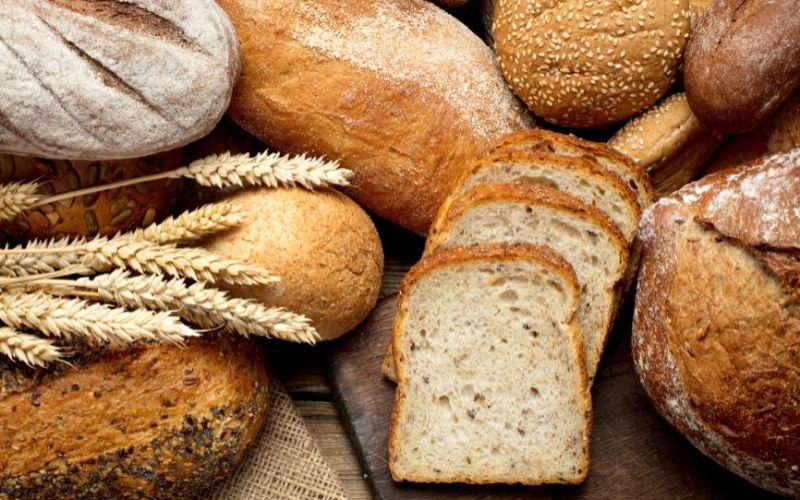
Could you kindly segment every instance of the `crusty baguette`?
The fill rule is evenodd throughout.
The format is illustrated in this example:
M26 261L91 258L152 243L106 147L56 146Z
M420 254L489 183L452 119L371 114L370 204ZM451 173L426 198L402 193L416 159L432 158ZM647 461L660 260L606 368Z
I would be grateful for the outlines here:
M2 4L0 54L0 152L56 158L85 159L121 159L144 156L180 146L209 133L227 109L239 68L239 45L230 21L212 0L149 1L5 0Z
M759 162L708 176L654 205L642 220L643 261L635 308L632 341L635 368L650 399L662 416L704 453L727 468L765 489L792 497L800 496L800 406L796 392L800 382L797 360L800 338L800 210L797 194L800 190L800 149L790 153L773 156Z
M393 479L416 482L519 483L529 484L582 482L588 471L591 411L580 333L575 320L579 289L568 263L548 250L530 245L495 244L442 250L426 257L409 272L401 286L393 341L398 357L398 386L389 437L389 464Z
M220 337L189 340L187 348L163 345L142 345L126 349L109 349L70 357L73 366L59 365L46 369L33 370L0 362L0 444L5 451L0 454L0 498L48 499L53 498L137 498L181 499L200 497L207 488L231 474L265 422L268 400L268 381L264 356L255 343L247 338Z
M219 4L229 14L242 41L242 73L228 113L238 124L271 146L285 153L311 153L339 161L356 173L347 192L362 205L386 219L422 234L426 231L436 211L468 163L489 144L504 134L533 126L531 118L506 87L490 49L464 25L428 0L219 0Z

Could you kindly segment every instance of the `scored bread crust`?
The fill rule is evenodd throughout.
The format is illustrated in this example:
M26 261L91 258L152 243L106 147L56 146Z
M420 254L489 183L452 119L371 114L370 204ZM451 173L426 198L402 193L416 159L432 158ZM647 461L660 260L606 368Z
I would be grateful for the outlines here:
M402 325L404 320L403 305L405 300L423 277L431 272L443 267L452 266L470 262L491 261L508 261L521 260L534 261L560 277L569 290L568 296L572 299L568 321L569 342L575 356L582 395L580 402L586 424L583 446L585 451L581 466L582 474L568 483L577 484L583 481L588 473L592 410L588 379L585 367L584 347L576 319L580 289L573 270L569 263L559 255L544 247L526 244L493 243L480 245L442 249L433 254L423 257L406 275L401 284L397 301L397 316L394 321L391 342L391 346L395 353L400 353ZM407 377L402 361L398 359L396 365L398 386L397 386L390 425L388 446L389 464L393 479L414 482L453 482L475 484L491 484L498 481L487 478L473 478L465 476L454 477L445 481L440 478L417 475L406 476L401 479L396 476L392 464L398 448L397 429L405 402L405 385ZM521 483L533 485L554 481L561 478L545 478L539 481Z
M788 439L796 439L799 426L796 398L790 394L797 375L784 371L770 353L776 349L791 353L798 341L797 314L789 312L800 293L797 277L800 254L800 212L795 194L800 190L800 149L793 152L705 177L655 204L642 219L641 232L644 252L634 314L632 340L634 367L646 392L660 414L701 451L730 470L765 489L792 497L800 496L800 453L785 457ZM703 232L709 232L716 248L736 253L748 263L732 269L719 269L711 278L693 262L702 256L693 252ZM762 305L786 312L787 323L779 324L778 313L759 324L759 330L750 333L757 341L721 337L725 330L762 315ZM769 254L795 260L788 269L772 266ZM704 285L701 276L716 289L702 289L698 298L695 288ZM680 328L687 323L698 329L698 335ZM773 433L778 417L787 427ZM765 288L748 290L752 281ZM756 272L757 280L749 280L747 272ZM786 424L787 414L794 415L792 424ZM736 373L730 381L725 373ZM754 398L752 387L760 388ZM725 375L723 384L715 379Z
M565 156L571 156L578 155L583 158L593 161L600 167L617 176L632 187L642 212L655 201L652 184L644 169L632 159L624 154L601 143L586 140L570 135L562 134L542 129L535 130L514 132L500 139L489 149L489 154L506 153L515 151L536 152L548 152Z

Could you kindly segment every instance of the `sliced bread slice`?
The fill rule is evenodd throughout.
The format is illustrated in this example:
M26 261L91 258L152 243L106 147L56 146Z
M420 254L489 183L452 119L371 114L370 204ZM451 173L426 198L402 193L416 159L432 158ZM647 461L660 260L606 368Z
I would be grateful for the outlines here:
M516 132L503 137L490 149L490 153L509 153L514 151L533 153L550 153L570 157L580 157L594 162L605 170L617 176L632 188L642 212L654 202L654 191L649 177L643 168L631 158L604 144L585 140L574 136L562 134L540 129Z
M581 290L578 313L578 318L586 351L587 374L593 381L615 315L617 298L623 286L628 260L628 247L621 233L603 213L584 204L573 197L551 189L517 184L479 185L454 199L447 214L432 229L425 249L429 253L442 247L463 246L482 243L528 243L545 246L565 258L573 268Z
M575 320L579 289L570 265L551 251L531 245L493 244L443 249L422 259L407 275L401 287L393 341L397 355L398 383L389 439L389 465L392 476L396 481L488 483L579 483L585 479L588 469L591 419L591 406L579 329Z

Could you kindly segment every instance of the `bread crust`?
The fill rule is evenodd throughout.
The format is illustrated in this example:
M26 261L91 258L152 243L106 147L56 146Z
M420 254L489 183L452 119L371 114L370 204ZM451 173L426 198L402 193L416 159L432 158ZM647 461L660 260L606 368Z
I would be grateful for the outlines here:
M465 167L490 142L507 133L532 126L534 122L505 86L490 50L464 26L442 10L423 0L352 0L344 3L337 0L223 0L219 2L234 22L243 46L243 69L228 113L238 124L269 145L285 153L309 153L339 160L356 174L345 191L366 208L391 221L419 233L425 233L439 205L452 188Z
M76 368L62 365L36 370L0 363L0 443L5 443L0 459L0 497L21 498L191 498L230 474L265 422L268 400L268 380L263 352L250 339L225 337L189 340L187 348L159 344L139 345L127 350L104 349L69 358Z
M800 150L705 178L656 203L642 221L641 235L644 243L644 255L635 308L632 341L635 368L650 399L663 417L709 457L759 486L782 495L800 496L800 425L797 399L792 390L800 383L795 354L800 344L800 312L797 308L800 286L797 276L800 265L800 217L796 194L800 185ZM776 257L785 267L776 266Z
M393 327L391 345L395 353L401 353L401 336L403 320L403 304L405 299L413 290L421 278L439 268L477 261L499 261L532 260L560 276L572 293L568 294L574 300L570 306L571 316L568 320L569 340L578 364L579 383L583 390L585 397L581 399L586 425L583 444L586 451L581 469L581 475L565 482L562 478L546 478L541 481L522 483L533 485L554 482L565 484L578 484L585 480L589 467L589 448L591 440L591 399L585 365L584 348L580 332L575 319L577 311L579 288L573 269L561 256L544 247L527 244L492 243L465 247L457 247L442 249L421 259L406 275L401 284L398 296L398 312ZM496 478L488 477L476 477L460 476L443 480L439 478L413 475L400 478L395 472L393 465L398 446L397 439L397 428L405 401L405 387L407 376L401 359L396 359L397 378L398 382L390 425L388 447L390 471L394 480L416 482L453 482L473 484L489 484L506 481L517 483L517 479Z
M710 5L695 27L685 52L685 71L684 80L689 103L699 119L722 132L737 133L751 130L762 122L787 98L800 86L800 0L719 0Z

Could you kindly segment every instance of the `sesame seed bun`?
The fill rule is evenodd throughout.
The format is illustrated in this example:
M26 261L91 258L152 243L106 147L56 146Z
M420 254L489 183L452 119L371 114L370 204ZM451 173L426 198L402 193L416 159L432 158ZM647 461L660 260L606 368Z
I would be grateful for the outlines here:
M501 70L511 88L534 112L550 122L564 126L595 128L618 122L637 114L657 101L673 84L689 31L690 16L689 0L668 0L657 2L638 0L623 2L607 0L497 0L493 30L497 55Z

